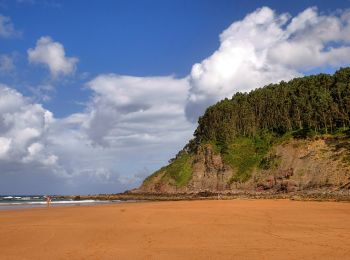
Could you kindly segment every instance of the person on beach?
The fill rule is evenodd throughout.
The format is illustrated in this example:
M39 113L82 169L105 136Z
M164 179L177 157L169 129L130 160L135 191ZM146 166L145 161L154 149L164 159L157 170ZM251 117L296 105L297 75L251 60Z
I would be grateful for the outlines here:
M51 197L50 196L46 196L47 207L50 207L51 203Z

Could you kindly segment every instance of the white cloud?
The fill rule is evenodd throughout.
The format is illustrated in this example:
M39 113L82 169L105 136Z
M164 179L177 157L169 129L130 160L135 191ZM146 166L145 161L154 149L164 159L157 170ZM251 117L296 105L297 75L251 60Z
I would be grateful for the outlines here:
M21 32L16 30L10 18L6 16L0 15L0 37L7 38L19 37L21 34Z
M114 157L119 153L114 149L104 149L92 146L91 141L82 129L76 126L85 120L75 119L73 115L66 119L55 119L52 113L38 104L23 96L17 91L4 85L0 85L0 173L1 177L0 188L2 193L14 192L25 193L70 193L74 192L81 193L96 193L101 190L111 192L125 189L136 183L120 183L118 174L114 169L118 166L114 163L120 159ZM87 115L82 117L88 119Z
M32 162L45 165L55 165L57 158L45 149L47 130L53 119L51 112L43 109L41 105L29 103L30 101L14 90L4 85L0 85L0 164L2 159L7 162L11 162L21 164Z
M44 165L55 165L58 159L58 157L57 156L52 154L47 156L48 155L43 154L44 148L43 144L36 142L34 143L33 143L27 148L28 154L23 158L23 162L27 162L38 161Z
M184 115L184 107L189 87L187 79L176 79L172 77L139 77L123 76L112 74L98 76L87 84L95 93L93 98L89 106L89 111L88 120L85 125L89 137L96 143L104 146L117 145L125 143L148 143L165 142L164 138L183 134L188 136L189 132L193 127L186 119Z
M65 178L71 183L72 187L78 183L83 183L89 188L88 182L95 183L95 188L100 185L106 185L115 191L121 187L125 189L134 187L141 182L143 177L164 164L181 149L192 135L195 126L185 119L184 108L189 87L186 79L177 79L170 76L166 77L133 77L110 74L102 74L86 84L94 93L84 113L73 114L63 119L57 119L51 127L50 142L55 154L59 157L66 174ZM145 167L150 170L145 173Z
M10 148L11 142L12 140L8 138L0 137L0 159L2 158L6 158L9 150Z
M220 48L202 62L193 65L190 77L191 88L186 109L186 116L194 122L204 111L206 107L225 97L231 97L234 93L239 91L243 92L272 83L290 79L296 76L300 76L306 70L326 66L336 66L349 64L350 54L350 11L344 11L337 15L319 15L316 8L309 8L291 19L290 14L279 14L267 7L263 7L248 15L243 20L232 23L220 36Z
M116 192L134 187L140 183L145 175L163 165L181 149L192 135L195 126L187 121L184 112L189 85L187 79L177 79L171 76L163 77L133 77L110 74L100 75L86 84L94 92L85 112L74 114L62 119L54 118L52 114L40 105L31 102L16 91L2 86L0 93L0 163L2 178L7 174L7 180L17 177L16 172L23 172L40 182L44 173L56 178L56 182L61 184L60 191L66 192L74 191L79 193L90 192Z
M34 49L28 49L27 54L28 52L28 59L30 63L34 63L43 64L47 66L52 76L56 77L60 75L68 75L74 73L76 69L76 64L79 60L75 57L67 57L65 53L64 46L58 42L54 42L49 36L44 36L38 40Z

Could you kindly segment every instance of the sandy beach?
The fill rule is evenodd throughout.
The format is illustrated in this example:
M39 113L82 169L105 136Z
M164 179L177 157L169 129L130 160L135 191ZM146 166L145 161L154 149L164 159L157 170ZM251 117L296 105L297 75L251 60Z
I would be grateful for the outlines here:
M191 201L130 203L90 206L46 208L0 211L0 245L1 259L350 259L350 204L331 202L303 202L284 200L231 200L229 201Z

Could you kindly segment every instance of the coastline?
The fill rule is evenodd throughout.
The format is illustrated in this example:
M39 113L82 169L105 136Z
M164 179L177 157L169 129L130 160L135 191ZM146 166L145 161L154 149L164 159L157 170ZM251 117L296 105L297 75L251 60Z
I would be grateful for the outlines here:
M328 190L320 191L319 189L300 192L279 193L263 192L214 192L206 191L194 193L144 193L132 191L127 191L123 193L113 194L81 195L68 195L70 196L56 195L52 196L53 201L51 202L50 207L63 207L86 206L94 206L102 204L112 204L146 202L169 201L192 201L219 200L223 201L228 200L280 200L303 201L334 202L350 202L350 190L344 190L332 191ZM47 208L47 203L44 201L25 201L21 201L0 203L0 212L8 210L30 209L35 208Z
M3 259L113 259L117 258L128 259L205 259L211 258L222 259L301 259L321 259L334 258L343 259L348 256L350 245L350 203L325 202L325 203L259 199L255 200L238 199L234 200L171 201L138 203L103 204L92 206L77 206L3 211L0 215L0 248Z
M228 192L230 191L222 192L217 192L205 191L189 193L146 193L131 191L127 191L123 193L111 194L84 195L68 196L58 196L58 197L77 201L82 200L116 200L125 201L132 200L139 201L137 200L148 201L159 201L204 200L223 200L246 199L286 199L300 201L323 201L346 202L350 202L350 190L340 190L334 191L326 189L324 190L316 189L318 190L312 190L297 192L282 193L262 192L250 192L244 191Z

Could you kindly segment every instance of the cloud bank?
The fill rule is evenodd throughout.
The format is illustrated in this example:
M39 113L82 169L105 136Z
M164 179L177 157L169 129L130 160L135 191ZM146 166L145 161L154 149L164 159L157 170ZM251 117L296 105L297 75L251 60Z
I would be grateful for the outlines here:
M131 188L138 184L152 171L163 165L182 148L191 136L195 126L187 121L184 112L184 108L189 87L186 79L177 79L171 76L161 77L138 77L122 76L114 74L102 74L85 84L93 94L83 113L76 113L64 118L56 118L47 110L40 105L23 96L16 91L5 86L1 86L0 113L3 117L0 126L0 165L6 174L2 174L2 182L0 188L4 193L7 189L6 183L12 182L11 193L15 187L24 186L23 181L28 179L17 178L20 171L24 173L33 180L43 180L61 184L50 192L71 193L85 193L114 192ZM11 165L17 164L14 170Z

